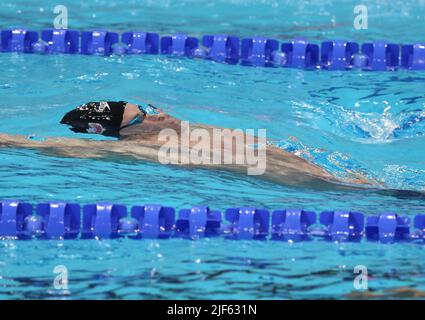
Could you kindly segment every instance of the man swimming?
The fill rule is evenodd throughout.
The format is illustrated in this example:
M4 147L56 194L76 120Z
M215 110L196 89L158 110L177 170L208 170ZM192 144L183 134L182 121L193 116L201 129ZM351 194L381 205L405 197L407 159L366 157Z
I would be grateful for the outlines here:
M116 156L155 162L160 162L158 155L163 145L160 140L160 135L163 130L173 130L181 136L187 134L184 130L192 132L201 129L213 136L213 131L218 128L210 126L196 124L182 130L182 121L165 113L161 110L150 105L144 107L122 101L102 101L86 103L67 113L60 122L69 125L72 131L83 133L95 133L120 138L116 141L98 141L86 139L52 138L42 141L33 140L23 136L16 135L0 134L0 146L34 148L56 156L88 158L104 158ZM260 175L265 179L291 186L300 186L318 189L329 188L335 189L348 188L355 186L372 186L371 182L360 174L350 172L350 179L342 180L334 176L323 169L305 160L283 150L271 144L265 144L266 165L264 174ZM179 162L180 139L173 142L167 142L175 152L170 152L176 161L171 163L195 167L230 171L242 174L250 165L246 163L217 164L212 162L196 164ZM202 144L198 141L192 142L188 146L189 152L196 152L205 147L214 149L219 148L222 153L230 153L233 157L244 156L245 150L239 150L232 145L223 145L215 146L212 141L207 141ZM247 141L247 135L238 130L233 138L237 140L241 138Z

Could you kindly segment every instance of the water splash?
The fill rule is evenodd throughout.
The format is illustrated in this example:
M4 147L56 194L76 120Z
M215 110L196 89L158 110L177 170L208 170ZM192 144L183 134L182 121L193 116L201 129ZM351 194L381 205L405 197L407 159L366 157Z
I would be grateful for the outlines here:
M365 165L352 159L349 155L336 151L330 151L320 148L311 147L304 144L301 141L294 137L290 137L287 139L276 142L275 145L280 148L297 156L307 160L323 168L330 173L343 180L349 180L355 176L360 175L367 178L372 181L376 181L377 179Z
M305 119L312 119L315 121L323 121L325 118L327 123L325 128L332 133L344 138L357 142L374 144L381 143L389 143L398 140L425 136L425 108L404 108L398 111L399 107L394 107L384 100L381 105L374 101L355 102L354 107L348 106L348 107L328 102L316 103L316 107L306 103L296 106L296 112ZM373 111L369 111L363 104L373 104Z

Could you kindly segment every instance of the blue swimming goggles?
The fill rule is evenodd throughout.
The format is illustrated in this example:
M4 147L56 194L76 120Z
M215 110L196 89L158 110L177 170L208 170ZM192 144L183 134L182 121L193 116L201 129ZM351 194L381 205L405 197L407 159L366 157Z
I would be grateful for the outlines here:
M146 110L140 105L138 105L139 110L142 112L143 116L143 118L141 118L141 115L138 115L129 122L127 126L130 126L136 124L142 123L148 114L158 114L157 109L156 107L151 104L148 104L146 108Z

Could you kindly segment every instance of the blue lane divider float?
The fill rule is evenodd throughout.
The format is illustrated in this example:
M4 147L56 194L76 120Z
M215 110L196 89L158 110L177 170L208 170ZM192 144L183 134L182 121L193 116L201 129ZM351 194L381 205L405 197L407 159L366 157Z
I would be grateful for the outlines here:
M127 210L125 206L106 203L101 203L99 204L90 204L83 207L82 232L82 238L88 239L93 238L116 238L119 234L119 224L121 219L127 217Z
M16 29L12 30L1 30L1 50L8 52L15 52L32 53L34 44L36 44L38 40L38 32L21 29Z
M394 213L386 213L375 216L371 216L367 218L366 230L366 235L368 240L384 242L395 242L406 241L410 239L410 219L407 217L401 217Z
M278 240L303 241L310 239L309 228L316 223L316 214L312 212L300 210L275 210L272 215L272 239Z
M126 45L128 49L125 49L124 53L133 54L158 54L159 50L159 35L155 33L143 32L126 32L122 34L121 39L122 43ZM118 51L117 53L122 53Z
M362 237L362 233L364 229L364 214L356 212L340 211L325 211L320 214L320 223L325 226L325 238L332 241L360 241Z
M262 37L256 37L252 38L247 38L242 40L241 45L241 64L251 66L273 66L275 59L274 57L276 52L278 51L279 45L278 41L273 39L269 39Z
M352 60L354 55L358 54L359 50L359 44L352 42L348 42L344 40L337 41L326 41L321 44L321 62L323 67L332 70L345 70L349 69L353 67L353 62Z
M415 227L417 231L416 235L418 236L418 238L425 240L425 215L416 215L414 219L414 229Z
M80 232L81 217L80 212L80 206L76 204L60 202L56 202L52 203L41 203L36 206L36 214L31 220L27 222L26 228L31 230L31 234L40 235L48 239L73 239L77 238Z
M25 224L25 220L32 215L32 205L30 204L12 200L3 201L0 206L0 237L22 237L26 229Z
M139 239L198 238L223 236L228 239L243 240L308 241L315 238L339 242L359 242L364 239L374 242L391 243L414 241L423 243L425 239L425 213L415 216L412 230L410 217L400 216L395 213L386 213L365 217L362 213L347 211L325 211L320 213L318 222L315 212L296 209L276 210L271 213L267 209L247 207L225 209L224 220L221 211L202 206L180 209L177 218L175 208L152 204L132 206L129 211L125 205L106 203L90 204L82 206L74 203L58 202L47 202L34 205L16 200L5 200L0 203L0 239L106 239L124 237Z
M305 69L316 68L318 64L319 54L319 49L318 45L309 43L306 39L298 38L289 43L283 43L281 47L281 51L286 54L287 58L286 66L297 68L303 68Z
M72 30L55 30L50 29L46 30L43 30L41 34L41 38L44 42L40 42L35 44L33 48L35 52L42 53L46 52L51 54L56 53L60 53L73 54L78 53L79 49L79 32Z
M0 31L1 42L0 51L5 52L68 54L78 53L88 55L161 54L200 58L231 64L240 64L245 66L286 67L309 69L344 70L357 69L376 71L392 71L402 68L406 70L425 70L425 43L418 43L401 45L382 41L369 42L360 44L346 40L326 40L319 45L310 42L303 38L296 38L292 41L279 44L278 40L265 37L248 37L241 40L237 37L225 34L213 35L204 35L201 42L198 38L183 34L177 34L169 36L161 36L156 33L141 31L131 31L120 34L102 30L83 31L51 29L43 30L40 38L37 31L22 29L9 29Z
M225 215L226 219L230 224L226 226L225 232L229 234L230 238L237 239L249 239L264 240L267 236L269 232L269 225L270 215L268 210L248 207L242 208L231 208L227 209Z
M399 53L400 49L398 45L394 44L390 44L384 41L378 41L373 43L364 43L362 46L362 51L368 58L366 69L381 71L396 69L399 65Z
M81 33L81 46L80 53L90 55L108 55L112 54L113 50L113 45L118 43L119 39L119 35L115 32L101 31L86 31Z
M213 211L206 207L196 206L190 209L181 209L179 212L179 216L176 222L176 235L179 236L194 238L195 237L208 237L217 236L220 234L221 220L221 211Z
M413 45L406 45L402 46L401 66L408 69L417 70L425 70L425 43L420 43Z
M172 36L165 36L161 38L161 54L174 55L193 57L194 51L198 46L198 39L194 37L190 37L184 34L177 34Z
M205 49L204 58L212 60L218 62L225 62L229 64L237 64L239 60L240 50L240 38L228 35L204 35L202 39L202 44Z
M136 206L132 207L131 212L131 216L136 219L139 225L140 231L140 235L144 238L168 238L171 236L174 229L175 219L175 209L170 207L164 207L160 205L147 205L143 206Z

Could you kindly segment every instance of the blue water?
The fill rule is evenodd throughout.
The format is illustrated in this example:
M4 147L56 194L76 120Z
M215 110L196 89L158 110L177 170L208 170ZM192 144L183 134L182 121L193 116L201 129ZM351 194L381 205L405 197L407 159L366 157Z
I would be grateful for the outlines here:
M286 149L315 163L343 178L347 169L361 173L377 181L385 188L425 192L425 97L423 93L425 73L399 71L394 73L305 71L290 69L255 68L217 64L207 61L155 56L98 57L80 56L45 56L2 53L0 57L0 132L29 135L44 138L55 136L94 138L75 134L57 123L63 114L78 104L93 100L124 99L135 102L140 98L152 101L174 116L194 122L233 128L266 128L268 137ZM0 241L0 298L226 298L348 298L357 292L352 286L354 265L368 266L370 292L391 298L401 286L414 290L424 290L423 246L417 245L341 244L314 242L293 244L274 242L234 242L221 239L195 241L180 240L158 241ZM328 209L347 209L361 211L368 215L389 210L409 216L425 212L423 197L415 193L384 194L380 192L317 190L288 187L254 178L223 172L169 167L137 161L110 159L99 160L62 158L24 149L0 149L0 198L17 198L32 202L60 199L84 204L100 201L110 201L131 205L143 203L160 203L180 208L195 205L207 205L216 209L246 205L273 209L299 207L317 211ZM369 9L369 30L355 31L352 27L354 1L309 1L298 2L256 1L216 1L212 3L186 1L128 1L124 7L120 2L103 1L63 2L69 9L69 27L81 30L98 27L119 31L144 28L164 34L183 31L195 35L223 32L239 35L268 35L283 40L302 35L318 42L328 38L347 38L359 41L381 39L402 43L422 40L421 28L412 28L424 20L425 10L424 2L365 1ZM52 26L54 2L7 1L0 4L0 27L27 26L37 30ZM58 291L53 288L53 267L64 264L69 270L69 291Z

